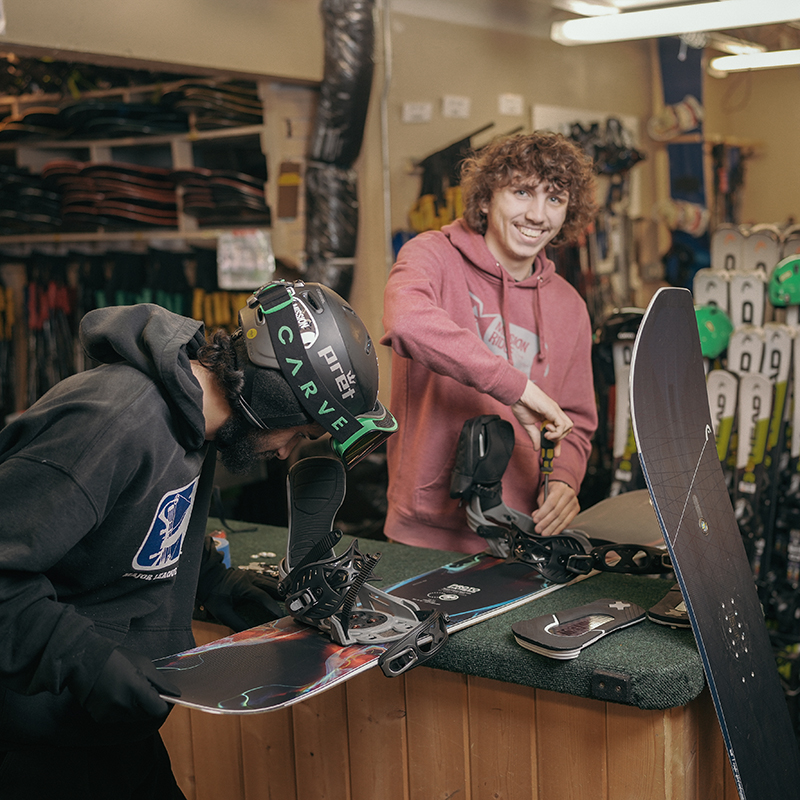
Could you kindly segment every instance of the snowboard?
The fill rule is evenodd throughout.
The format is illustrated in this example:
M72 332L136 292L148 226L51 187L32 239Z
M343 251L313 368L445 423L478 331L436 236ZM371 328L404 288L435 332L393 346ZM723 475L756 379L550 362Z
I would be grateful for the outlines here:
M717 453L691 292L685 289L663 288L656 293L640 327L631 365L631 407L634 430L645 477L683 595L741 800L773 800L797 796L800 779L800 756L755 585Z
M273 711L307 699L376 666L392 643L338 645L316 628L285 617L181 653L156 660L156 664L181 691L181 697L163 696L166 701L214 713L245 714ZM413 601L423 611L446 613L446 627L449 634L503 613L568 585L548 582L535 570L519 562L508 562L481 552L401 582L386 591L393 596Z

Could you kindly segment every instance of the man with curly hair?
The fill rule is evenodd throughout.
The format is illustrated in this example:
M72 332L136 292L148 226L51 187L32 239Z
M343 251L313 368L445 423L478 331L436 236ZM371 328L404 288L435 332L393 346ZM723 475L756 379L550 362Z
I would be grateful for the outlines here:
M394 541L452 551L477 552L486 548L486 540L468 530L464 508L448 494L457 443L464 421L481 414L498 414L515 426L515 448L503 479L503 496L507 506L532 515L537 533L548 536L562 531L580 510L577 495L585 470L597 421L591 363L591 326L584 299L556 271L544 248L574 242L591 221L595 210L593 165L580 149L560 134L537 132L498 139L464 161L461 177L464 216L440 230L422 233L404 245L390 274L385 293L383 344L393 347L391 408L399 423L399 434L387 444L389 479L386 536ZM546 500L540 474L540 429L559 442Z

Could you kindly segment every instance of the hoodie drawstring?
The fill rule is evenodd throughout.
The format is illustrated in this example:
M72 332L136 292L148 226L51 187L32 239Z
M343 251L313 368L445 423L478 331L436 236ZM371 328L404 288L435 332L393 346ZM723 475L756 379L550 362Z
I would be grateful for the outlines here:
M510 338L510 331L508 319L509 316L507 306L507 296L506 283L509 277L503 272L501 282L501 302L500 307L507 361L513 366L513 356Z
M541 310L541 298L543 283L543 278L540 274L537 278L537 284L535 294L535 304L536 302L535 315L537 324L539 340L539 349L536 358L537 362L541 362L545 360L545 354L544 317Z
M507 282L514 280L504 272L501 277L501 294L500 305L507 362L513 366L513 352L510 339L509 314L508 307ZM544 319L541 308L541 293L544 281L543 276L539 274L534 288L535 306L534 313L539 341L539 346L536 358L537 363L545 360L545 348Z

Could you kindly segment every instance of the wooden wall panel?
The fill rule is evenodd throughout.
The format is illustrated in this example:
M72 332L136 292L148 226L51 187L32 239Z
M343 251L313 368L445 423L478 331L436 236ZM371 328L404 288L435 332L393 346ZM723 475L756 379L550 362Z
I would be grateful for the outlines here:
M595 700L536 689L536 732L539 787L539 799L544 800L608 800L606 789L608 777L606 747L606 704Z
M738 800L738 794L729 760L727 755L710 693L707 688L693 703L698 710L697 734L698 744L698 757L701 767L698 773L698 799L705 800Z
M389 679L378 669L374 668L347 683L348 732L350 755L352 800L409 800L408 758L406 726L405 676Z
M502 798L506 800L538 800L536 757L536 715L534 694L529 688L470 676L468 680L470 746L469 751L472 798Z
M685 769L691 765L685 762L684 714L658 711L633 710L629 707L609 702L606 712L606 732L609 784L608 800L625 800L636 797L660 800L676 797L695 800L695 784L693 771Z
M297 800L292 711L288 708L268 713L240 717L243 774L245 795L248 800Z
M292 706L293 734L298 799L306 800L351 800L349 754L346 692L344 684L332 688L319 695Z
M659 744L663 749L665 756L664 773L667 798L683 795L688 800L705 800L698 792L698 774L700 765L697 741L698 710L696 705L690 704L686 706L668 709L662 712L665 722L664 730L665 740Z
M406 691L410 800L447 800L454 797L471 798L471 793L468 760L468 725L467 680L465 675L420 667L406 674Z
M192 728L192 741L196 788L195 800L217 800L223 796L226 800L245 800L242 758L242 748L239 718L235 715L210 715L204 712L191 710Z
M175 705L161 731L161 736L168 751L177 783L188 800L195 800L196 796L195 787L195 776L192 740L191 711L186 707Z

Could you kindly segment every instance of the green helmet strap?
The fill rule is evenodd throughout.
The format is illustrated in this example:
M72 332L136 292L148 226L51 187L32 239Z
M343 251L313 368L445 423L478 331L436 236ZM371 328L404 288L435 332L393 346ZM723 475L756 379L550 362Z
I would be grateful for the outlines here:
M338 441L345 441L360 431L362 427L358 420L349 412L318 378L308 359L307 351L303 345L289 289L261 296L261 309L274 323L267 326L274 350L284 376L291 373L290 385L304 409Z

